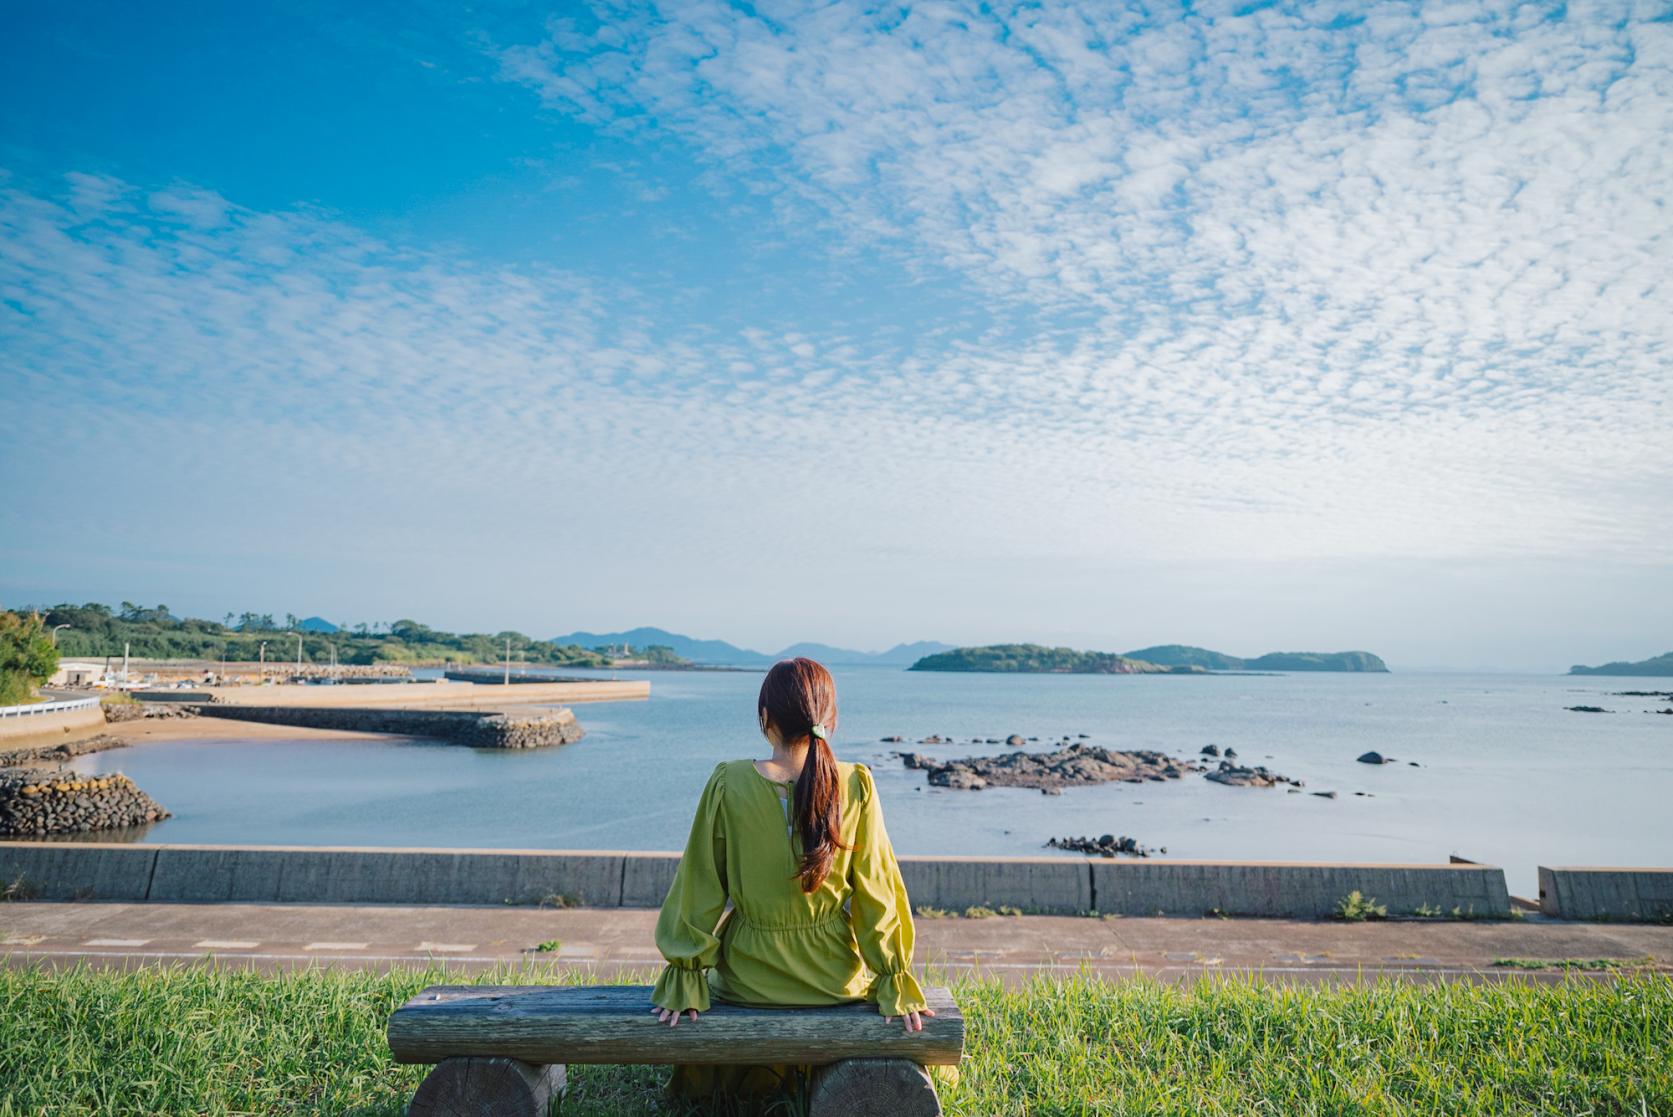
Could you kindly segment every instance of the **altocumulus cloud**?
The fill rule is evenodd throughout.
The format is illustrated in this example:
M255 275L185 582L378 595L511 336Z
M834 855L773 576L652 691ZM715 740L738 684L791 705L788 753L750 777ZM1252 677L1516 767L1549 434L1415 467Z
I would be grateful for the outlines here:
M1218 492L1228 513L1263 491L1261 510L1353 520L1351 490L1411 531L1396 533L1421 549L1602 544L1667 555L1651 508L1667 494L1670 301L1668 120L1673 118L1673 28L1662 5L1431 4L1200 5L1190 15L1105 4L872 6L786 3L753 7L699 3L598 5L587 19L555 20L541 39L498 49L504 75L536 88L549 106L622 131L676 130L731 175L772 185L792 220L820 219L835 236L889 247L921 274L951 269L1033 325L1037 340L1006 352L921 355L902 372L989 402L1049 438L1076 440L1088 475L1110 478L1113 462L1167 469L1163 495ZM1399 543L1356 522L1334 545ZM1312 527L1305 545L1331 545Z
M77 174L59 183L8 181L0 198L0 399L29 417L97 398L84 417L114 442L154 445L157 432L215 429L267 454L316 435L346 464L395 484L413 446L462 475L506 467L569 472L577 489L638 499L644 513L678 524L688 560L765 510L783 531L873 553L1268 558L1579 556L1673 559L1664 521L1673 456L1669 425L1669 119L1673 117L1673 25L1627 8L1310 6L1161 18L1120 8L734 6L604 7L494 48L506 79L536 89L546 106L629 136L673 132L721 171L772 196L785 223L822 228L837 246L888 252L912 283L955 277L989 300L993 327L977 337L924 331L887 344L835 324L715 331L600 276L482 264L466 255L389 242L311 209L256 213L190 184L156 188Z

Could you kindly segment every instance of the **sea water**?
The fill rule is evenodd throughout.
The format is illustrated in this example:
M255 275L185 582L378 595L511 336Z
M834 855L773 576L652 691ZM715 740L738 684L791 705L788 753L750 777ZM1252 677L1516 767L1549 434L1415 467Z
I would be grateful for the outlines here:
M922 854L1059 855L1042 847L1051 836L1126 834L1172 858L1441 863L1453 854L1506 867L1513 893L1536 895L1536 865L1673 865L1673 716L1649 713L1671 703L1611 693L1673 687L1667 680L1440 674L1325 674L1182 676L1001 675L909 672L893 668L837 667L841 718L833 740L839 757L872 766L897 852ZM698 793L716 762L768 753L754 721L759 672L619 672L653 683L649 700L576 705L587 736L575 746L508 753L405 740L242 740L230 721L224 739L149 743L77 759L80 772L124 771L175 815L139 836L153 842L670 850L682 847ZM896 754L905 749L941 758L997 754L1007 746L970 743L1015 734L1039 739L1027 748L1049 750L1064 736L1111 748L1147 748L1193 758L1209 742L1306 784L1304 791L1224 787L1192 774L1177 782L1073 787L1051 796L1020 788L956 791L928 787L925 772L906 769ZM1355 762L1368 749L1397 759L1384 767ZM917 745L931 733L953 738L957 745ZM1570 712L1577 705L1604 706L1606 715Z

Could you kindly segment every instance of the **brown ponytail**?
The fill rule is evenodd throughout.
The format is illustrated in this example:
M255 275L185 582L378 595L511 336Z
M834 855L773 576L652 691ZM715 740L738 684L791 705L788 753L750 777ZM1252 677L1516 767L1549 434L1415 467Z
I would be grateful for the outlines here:
M773 724L787 746L806 739L808 748L793 793L793 825L801 838L803 852L798 872L803 892L813 893L828 876L838 848L845 848L840 840L841 796L836 761L827 740L837 726L836 684L825 667L811 659L800 657L776 663L767 673L759 693L758 709L763 725Z

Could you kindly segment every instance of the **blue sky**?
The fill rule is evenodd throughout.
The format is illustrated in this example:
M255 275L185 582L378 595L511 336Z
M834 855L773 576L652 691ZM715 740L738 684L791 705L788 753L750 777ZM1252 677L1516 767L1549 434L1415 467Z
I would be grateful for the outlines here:
M1673 8L1666 4L904 5L691 3L663 5L12 5L0 19L0 470L0 601L135 599L213 616L246 608L537 633L652 623L768 648L807 638L870 648L910 639L1051 641L1110 649L1177 640L1233 650L1366 647L1400 664L1549 669L1673 647L1673 414L1673 221Z

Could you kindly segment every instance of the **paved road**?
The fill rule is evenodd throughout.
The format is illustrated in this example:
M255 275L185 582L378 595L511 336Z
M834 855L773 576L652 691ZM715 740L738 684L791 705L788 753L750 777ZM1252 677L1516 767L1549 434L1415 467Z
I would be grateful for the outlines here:
M10 965L79 963L110 966L216 961L273 970L319 964L377 969L438 963L469 968L561 964L587 967L607 976L649 973L661 961L652 944L656 912L650 910L213 904L0 903L0 961ZM1654 969L1673 974L1673 927L1548 921L1335 923L1301 920L1029 917L919 920L918 960L939 976L978 971L1012 980L1036 973L1069 974L1084 969L1116 977L1141 973L1164 980L1190 980L1210 973L1257 972L1278 981L1351 981L1380 975L1425 980L1456 976L1485 979L1527 974L1491 966L1496 959L1645 959Z

